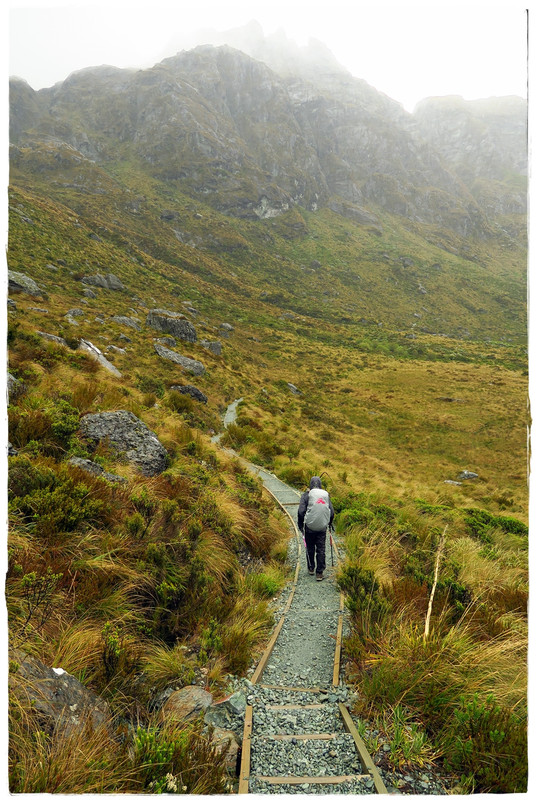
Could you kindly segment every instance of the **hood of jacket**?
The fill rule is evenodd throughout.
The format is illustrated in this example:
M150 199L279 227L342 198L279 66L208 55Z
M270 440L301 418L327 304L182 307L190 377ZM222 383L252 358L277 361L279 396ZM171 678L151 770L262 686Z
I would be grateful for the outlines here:
M310 489L317 488L322 488L322 485L321 478L317 476L313 476L310 481L309 487Z

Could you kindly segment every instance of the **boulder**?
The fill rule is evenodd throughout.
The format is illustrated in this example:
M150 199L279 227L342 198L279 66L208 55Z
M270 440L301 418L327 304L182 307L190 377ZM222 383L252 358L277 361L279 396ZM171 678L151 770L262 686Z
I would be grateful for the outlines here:
M187 394L198 401L206 404L208 400L207 396L196 387L191 385L181 386L175 385L170 387L170 391L171 390L177 391L183 394Z
M92 290L93 289L85 288L82 293L83 293L84 297L91 299L96 299L97 297L97 293Z
M44 729L60 731L67 734L75 732L90 721L94 729L104 727L112 732L112 714L106 701L84 686L75 678L64 670L47 666L35 658L16 650L11 656L11 660L17 665L16 673L10 679L11 688L23 699L29 701L42 720Z
M206 372L204 365L199 361L182 356L167 348L155 341L154 346L155 350L160 357L173 362L179 365L184 369L198 376L202 375Z
M38 335L48 340L62 345L66 347L68 346L66 340L61 337L39 331L35 331Z
M118 324L126 326L131 328L139 332L142 330L140 324L138 320L134 318L125 316L113 316L111 320Z
M8 291L15 293L24 293L32 295L30 296L44 297L45 293L32 278L22 273L10 270L8 270Z
M202 340L200 343L204 348L215 355L220 356L222 353L222 342L216 341Z
M479 477L477 473L471 472L467 470L463 470L457 477L458 480L464 480L475 479Z
M287 383L288 387L293 394L297 395L301 395L302 393L295 385L291 383Z
M94 275L87 275L81 278L82 283L91 285L116 291L126 291L126 288L117 276L111 273L104 275L98 273Z
M26 387L23 383L10 373L7 373L7 384L8 404L19 397L26 391Z
M215 728L237 731L242 729L245 716L247 702L245 692L239 691L217 703L210 705L205 712L204 717L205 724L213 726Z
M80 427L81 433L89 439L97 443L103 441L107 442L115 452L124 454L128 461L135 464L143 475L150 476L161 473L166 467L167 461L167 452L154 433L137 417L131 412L124 410L118 410L85 415L81 420Z
M112 364L105 357L97 347L87 340L81 339L79 345L79 349L85 351L96 360L108 371L117 377L121 377L120 371Z
M146 320L146 324L158 331L178 338L193 343L197 340L197 333L195 328L191 322L185 318L183 314L176 312L167 311L162 309L154 309L148 312Z
M240 748L240 744L237 737L233 731L220 728L214 728L212 734L212 741L218 754L225 752L225 762L227 774L234 777L238 775L238 759Z
M101 465L87 459L73 456L69 459L68 463L90 474L98 476L112 482L116 482L127 483L126 479L113 473L106 472Z
M184 721L193 720L204 712L212 703L212 694L197 686L188 686L172 692L172 693L162 707L161 712L163 718L172 718L178 721Z

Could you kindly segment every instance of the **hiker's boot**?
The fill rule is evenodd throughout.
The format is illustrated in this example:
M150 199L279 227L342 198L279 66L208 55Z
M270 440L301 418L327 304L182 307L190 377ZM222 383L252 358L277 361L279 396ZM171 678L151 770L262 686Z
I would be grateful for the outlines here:
M316 580L318 581L322 581L324 576L323 577L323 573L317 573L316 576Z
M309 568L308 571L310 575L314 575L315 573L314 569Z

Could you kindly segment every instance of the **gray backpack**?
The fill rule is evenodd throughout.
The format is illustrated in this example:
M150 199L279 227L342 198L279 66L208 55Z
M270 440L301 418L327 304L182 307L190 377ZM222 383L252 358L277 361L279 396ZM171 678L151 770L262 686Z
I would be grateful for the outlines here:
M328 492L320 488L314 488L309 491L308 505L304 520L305 525L312 531L322 531L327 529L330 521L331 512L330 511L329 496Z

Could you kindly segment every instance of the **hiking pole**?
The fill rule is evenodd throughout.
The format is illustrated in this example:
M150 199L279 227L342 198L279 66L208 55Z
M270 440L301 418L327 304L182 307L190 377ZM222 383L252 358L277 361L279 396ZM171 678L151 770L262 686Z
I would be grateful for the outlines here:
M309 572L311 570L311 566L309 560L309 556L306 542L304 532L302 532L302 537L305 549L307 564Z
M333 527L334 526L330 525L330 539L331 555L332 567L334 566L333 551L333 542L332 535Z

